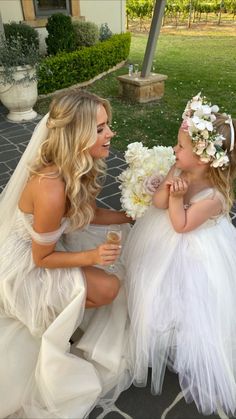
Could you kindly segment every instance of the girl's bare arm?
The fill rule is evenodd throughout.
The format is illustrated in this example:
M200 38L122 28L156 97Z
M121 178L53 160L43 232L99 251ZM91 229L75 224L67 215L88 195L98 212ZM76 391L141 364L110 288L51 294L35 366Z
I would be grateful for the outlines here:
M187 182L182 179L178 179L174 181L170 188L169 207L169 213L170 219L174 228L176 232L181 233L192 231L198 227L210 218L216 216L220 214L222 210L222 201L216 196L212 198L208 198L192 204L189 208L185 209L184 204L184 196L188 188Z
M97 224L109 225L110 224L118 224L131 223L133 220L129 217L126 215L124 211L121 211L106 209L98 207L95 206L95 214L92 223Z
M172 166L166 177L160 185L155 193L154 192L153 199L153 203L155 207L163 209L167 209L169 204L169 193L171 181L172 181L175 169L175 165L173 166Z

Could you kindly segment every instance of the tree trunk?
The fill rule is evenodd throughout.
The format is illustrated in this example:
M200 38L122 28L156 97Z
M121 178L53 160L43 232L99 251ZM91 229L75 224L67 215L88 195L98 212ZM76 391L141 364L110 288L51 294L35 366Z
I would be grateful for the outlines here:
M221 1L219 15L218 21L218 25L220 25L221 21L221 17L223 5L223 1Z
M190 0L189 3L189 9L188 24L188 28L192 27L191 26L192 11L192 0Z
M2 43L5 39L5 35L3 23L1 13L0 14L0 44L2 44Z

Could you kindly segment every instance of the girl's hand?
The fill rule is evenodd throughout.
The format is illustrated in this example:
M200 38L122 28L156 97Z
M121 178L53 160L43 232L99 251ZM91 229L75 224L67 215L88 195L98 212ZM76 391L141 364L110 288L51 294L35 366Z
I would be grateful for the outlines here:
M173 183L173 180L168 180L170 181L166 181L164 184L164 186L169 196L170 194L170 190Z
M171 183L170 188L170 196L175 197L181 197L185 195L188 189L188 182L185 180L181 178L177 178L176 176Z
M99 245L95 250L94 248L94 265L101 265L103 266L112 264L117 258L120 255L121 247L120 245L110 244L107 243Z

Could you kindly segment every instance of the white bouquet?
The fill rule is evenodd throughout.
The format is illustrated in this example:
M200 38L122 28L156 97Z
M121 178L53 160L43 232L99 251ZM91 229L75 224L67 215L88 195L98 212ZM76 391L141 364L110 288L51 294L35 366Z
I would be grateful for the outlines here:
M128 215L134 219L141 217L149 206L151 205L153 194L167 174L170 168L175 162L174 152L172 147L158 146L149 149L142 144L142 142L136 142L128 145L128 149L125 153L125 160L128 166L118 177L118 181L122 182L119 187L121 190L121 204L127 215Z

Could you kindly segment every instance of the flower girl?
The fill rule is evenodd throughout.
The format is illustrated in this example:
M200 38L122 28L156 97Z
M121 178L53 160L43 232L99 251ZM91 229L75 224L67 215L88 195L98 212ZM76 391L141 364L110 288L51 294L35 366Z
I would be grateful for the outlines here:
M183 122L179 130L178 142L175 148L176 162L153 196L153 204L135 224L127 240L124 251L127 274L128 307L131 320L131 350L134 385L145 386L147 382L148 368L152 367L152 394L160 394L162 387L166 366L178 374L183 396L187 402L194 401L199 411L207 415L217 412L225 418L225 414L236 414L236 231L230 220L229 211L232 204L233 187L232 183L236 173L235 121L228 115L218 113L218 107L210 104L199 94L188 102L183 117Z

